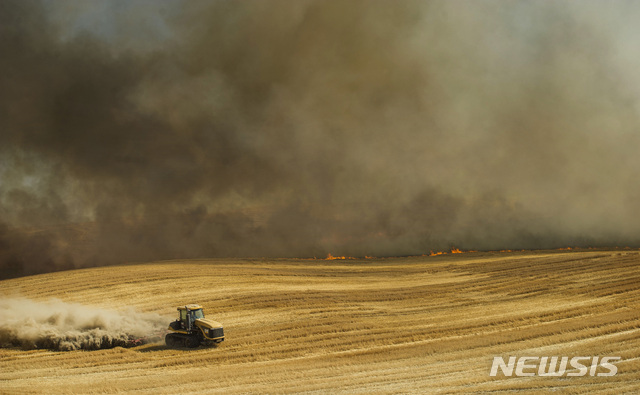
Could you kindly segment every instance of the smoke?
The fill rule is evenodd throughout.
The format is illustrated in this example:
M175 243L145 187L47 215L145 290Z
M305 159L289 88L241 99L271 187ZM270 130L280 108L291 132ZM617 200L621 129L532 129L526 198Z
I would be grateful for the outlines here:
M0 323L0 347L20 347L24 349L47 349L60 351L79 350L93 350L117 347L129 347L156 340L165 327L166 320L156 314L135 312L135 310L121 311L108 310L55 300L44 302L38 302L25 298L4 298L0 299L0 315L3 319Z
M464 249L554 248L562 246L639 245L636 214L640 208L638 118L640 107L637 71L640 61L636 46L640 33L634 18L640 5L633 1L602 2L420 1L177 1L51 2L7 0L0 2L0 207L0 265L3 277L128 261L198 257L247 256L403 255L457 247Z

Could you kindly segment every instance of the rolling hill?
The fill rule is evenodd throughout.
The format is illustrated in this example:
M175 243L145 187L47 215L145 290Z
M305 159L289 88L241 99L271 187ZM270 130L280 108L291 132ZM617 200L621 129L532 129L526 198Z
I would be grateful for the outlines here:
M554 390L571 393L636 393L640 388L640 256L639 250L614 250L479 252L433 256L345 260L261 259L231 259L167 261L65 271L0 281L0 294L5 300L25 298L34 303L49 303L52 298L87 317L92 311L79 308L78 304L99 311L116 311L128 320L155 314L168 323L175 318L177 306L195 302L204 305L207 316L225 324L226 340L218 347L202 347L192 350L166 348L161 340L130 348L117 347L92 351L57 351L11 347L0 349L0 393L265 393L379 393L496 392ZM579 377L489 376L494 356L576 356L618 356L617 374L608 378L588 374Z

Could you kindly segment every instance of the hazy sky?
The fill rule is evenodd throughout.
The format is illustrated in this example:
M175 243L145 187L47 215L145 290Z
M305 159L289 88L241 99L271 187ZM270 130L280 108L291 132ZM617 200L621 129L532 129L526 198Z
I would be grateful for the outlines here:
M56 269L139 260L225 256L407 255L457 247L467 249L552 248L564 246L639 245L640 184L635 180L640 169L639 140L640 3L629 1L90 1L0 1L0 263L9 276Z

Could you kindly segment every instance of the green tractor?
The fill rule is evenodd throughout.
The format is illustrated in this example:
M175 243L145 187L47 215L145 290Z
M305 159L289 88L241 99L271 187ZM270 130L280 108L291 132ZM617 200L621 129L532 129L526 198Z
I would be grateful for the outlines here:
M168 347L182 347L195 348L202 344L216 344L224 341L224 333L222 324L204 317L202 305L192 304L187 305L178 307L179 317L177 320L170 323L168 328L170 332L165 337L165 342Z

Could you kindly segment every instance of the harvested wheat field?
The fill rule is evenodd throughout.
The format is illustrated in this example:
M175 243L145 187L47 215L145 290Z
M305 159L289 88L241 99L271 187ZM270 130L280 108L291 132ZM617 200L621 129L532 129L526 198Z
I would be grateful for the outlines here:
M569 251L537 251L449 254L437 256L343 260L248 259L171 261L85 269L0 281L0 291L5 298L26 298L40 303L57 297L61 302L87 305L97 309L114 309L128 315L159 313L167 323L176 317L176 306L197 302L204 305L206 316L224 324L226 339L220 346L191 349L167 349L161 340L130 348L117 347L92 351L55 351L14 347L0 349L0 389L2 393L301 393L390 393L539 392L546 389L570 393L637 393L640 389L640 253L636 250L577 250ZM495 356L585 356L620 356L615 376L543 377L488 376Z

